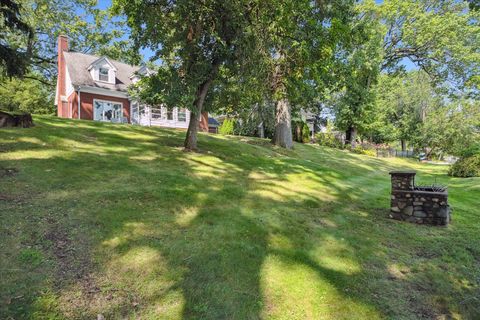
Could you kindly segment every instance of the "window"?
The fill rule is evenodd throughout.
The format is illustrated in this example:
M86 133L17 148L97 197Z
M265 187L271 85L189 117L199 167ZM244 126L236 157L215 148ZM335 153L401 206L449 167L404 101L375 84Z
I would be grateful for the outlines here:
M113 102L106 101L94 100L94 120L103 121L118 122L122 122L123 119L122 114L122 104Z
M178 121L181 122L186 122L186 109L184 108L179 108L178 111Z
M109 70L105 68L99 68L99 81L109 82Z
M167 109L167 120L173 120L173 109Z

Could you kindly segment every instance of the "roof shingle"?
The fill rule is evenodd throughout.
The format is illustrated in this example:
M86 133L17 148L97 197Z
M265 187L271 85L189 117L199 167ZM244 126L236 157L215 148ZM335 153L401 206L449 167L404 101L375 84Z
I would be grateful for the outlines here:
M141 67L137 66L133 66L114 60L108 59L117 68L116 77L116 83L112 84L96 81L92 78L88 68L91 64L100 58L99 56L92 55L71 51L65 51L63 52L70 77L73 85L76 86L88 86L109 89L109 90L126 92L129 85L132 84L130 77L134 72L138 71Z

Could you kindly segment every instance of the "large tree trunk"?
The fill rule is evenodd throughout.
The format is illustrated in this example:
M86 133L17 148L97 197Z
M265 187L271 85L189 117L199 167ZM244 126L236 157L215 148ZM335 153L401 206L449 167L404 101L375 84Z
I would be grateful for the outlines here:
M194 101L186 136L184 143L185 150L190 151L194 151L198 150L197 143L197 136L201 117L206 96L211 85L218 72L221 63L217 60L214 60L210 73L207 79L197 88L195 100Z
M274 136L272 140L273 144L289 149L293 148L290 108L289 102L287 98L283 97L276 102L276 106L275 131Z
M185 150L191 151L195 151L198 149L197 144L197 135L199 127L199 124L203 109L205 98L213 79L209 79L201 84L197 90L193 110L192 110L185 140L184 145Z
M406 150L406 141L403 139L401 139L401 148L402 152L405 152Z
M350 126L346 131L346 135L345 144L350 144L350 145L353 150L356 146L356 144L357 130L355 126Z

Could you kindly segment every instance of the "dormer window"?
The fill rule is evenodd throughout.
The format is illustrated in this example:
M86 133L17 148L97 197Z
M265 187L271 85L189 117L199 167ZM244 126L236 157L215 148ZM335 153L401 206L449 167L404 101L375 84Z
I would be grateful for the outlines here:
M96 81L103 82L111 84L115 84L116 80L116 73L117 69L105 56L96 60L88 67L88 71L89 71L93 80Z
M99 68L99 81L109 82L109 70L106 68Z

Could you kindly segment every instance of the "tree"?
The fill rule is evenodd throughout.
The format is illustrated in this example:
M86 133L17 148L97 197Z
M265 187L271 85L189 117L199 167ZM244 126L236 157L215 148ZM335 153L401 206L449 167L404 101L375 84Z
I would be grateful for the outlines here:
M0 3L0 26L3 30L0 34L0 66L1 76L13 77L14 76L24 76L30 63L32 47L33 31L29 24L26 22L20 12L21 8L19 4L12 0L2 0ZM9 38L15 41L8 41ZM10 37L6 36L10 33Z
M269 100L274 101L276 110L275 115L275 131L272 143L287 148L293 148L291 124L291 106L305 106L310 104L309 100L315 100L315 95L321 94L330 84L327 80L333 80L329 76L334 76L333 62L348 32L348 22L350 18L353 1L331 2L300 0L272 0L263 2L264 9L260 24L261 28L257 33L262 40L264 58L269 76Z
M179 0L173 1L145 2L135 2L124 0L115 0L114 5L115 12L126 14L128 23L132 30L132 37L137 47L150 47L155 53L154 59L161 60L163 64L156 75L140 83L140 89L152 93L151 102L163 103L169 107L178 106L186 107L191 110L191 117L184 145L186 150L196 150L198 125L207 95L222 69L233 69L242 56L250 52L249 47L254 39L250 26L251 16L257 4L255 0L229 1L220 0L202 1Z
M480 143L480 133L478 130L480 122L480 107L477 101L469 99L459 99L446 104L430 106L427 110L427 115L425 120L418 135L414 141L417 147L426 150L428 158L434 154L438 154L447 153L455 155L461 155L463 150L473 145Z
M15 78L3 81L0 85L0 110L45 114L54 114L54 105L53 101L54 97L54 91L51 90L49 86L45 86L41 82L27 78L23 79Z
M24 73L29 73L25 77L37 80L48 86L54 87L57 70L56 60L57 56L57 41L58 35L63 34L69 37L69 45L72 50L86 53L115 54L113 58L121 58L131 63L138 63L140 59L138 53L136 53L127 45L127 41L119 39L127 32L120 21L114 21L109 17L108 12L96 8L96 0L22 0L22 6L17 8L26 26L31 26L28 37L19 37L18 30L8 29L1 34L1 42L17 48L28 48L29 58L24 65ZM11 0L5 0L8 4ZM123 54L118 54L121 50Z
M363 6L364 12L374 12L382 22L384 26L384 58L380 69L390 72L402 68L401 62L408 59L429 75L434 83L441 84L448 81L450 90L457 93L462 90L478 90L478 79L480 59L480 54L478 50L480 37L480 26L479 21L480 13L476 10L469 10L468 2L451 0L440 1L422 0L418 1L388 0L378 4L371 0Z
M347 129L347 140L355 141L354 137L358 129L364 133L379 123L375 117L375 107L372 103L375 93L372 89L376 81L365 81L365 79L375 80L374 73L383 72L394 75L402 72L404 59L409 59L429 76L428 82L435 86L442 86L452 94L462 96L466 91L473 95L478 94L480 53L478 53L480 28L478 23L479 12L469 10L466 2L450 0L446 1L438 1L422 0L418 1L386 0L379 4L375 1L371 0L358 4L358 20L371 21L364 25L364 31L372 30L377 31L371 34L373 53L376 44L379 51L369 57L366 51L353 49L347 64L345 80L346 85L337 106L337 124L343 129ZM380 32L383 39L381 42L376 42L376 32ZM368 63L372 66L370 75L366 75ZM358 45L365 46L361 40ZM359 59L354 56L367 58ZM372 65L378 63L377 67Z
M382 74L379 79L379 82L376 88L376 111L377 117L382 118L381 125L384 126L392 127L393 131L391 138L400 140L402 149L405 152L407 142L413 142L420 133L421 127L427 116L427 110L435 110L436 107L442 105L441 97L437 91L433 88L426 73L422 71L412 71L404 74L392 75Z
M367 127L372 124L375 118L374 101L375 93L373 89L380 71L380 65L382 57L381 45L382 41L382 36L379 22L376 19L375 15L368 13L358 13L357 18L353 23L351 47L344 54L343 76L344 86L341 92L337 94L335 106L335 120L337 127L346 131L346 143L350 144L355 149L357 133L366 131ZM357 6L357 11L362 7Z

